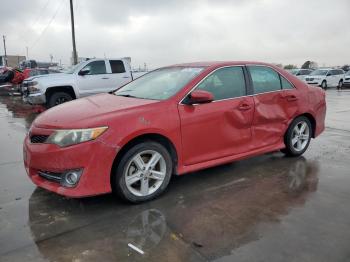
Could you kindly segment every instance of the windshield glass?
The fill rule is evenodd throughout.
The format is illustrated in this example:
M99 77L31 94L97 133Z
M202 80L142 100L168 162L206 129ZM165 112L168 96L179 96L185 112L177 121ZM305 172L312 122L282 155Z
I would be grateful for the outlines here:
M79 68L82 63L85 63L83 62L79 63L78 64L73 66L66 70L63 70L63 73L72 74Z
M291 74L296 75L299 71L299 69L292 69L288 70Z
M309 75L326 75L328 71L329 70L323 70L317 69L319 70L316 70L310 73L312 74Z
M141 98L145 99L164 100L169 98L180 90L191 80L198 75L205 68L201 67L170 67L168 68L162 68L151 72L129 83L121 88L115 92L115 95L122 96Z

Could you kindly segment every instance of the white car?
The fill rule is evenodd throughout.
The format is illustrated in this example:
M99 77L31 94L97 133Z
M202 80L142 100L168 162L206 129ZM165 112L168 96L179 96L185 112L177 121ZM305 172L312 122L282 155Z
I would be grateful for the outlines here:
M130 67L130 58L120 58L118 59L93 59L80 63L64 73L48 75L35 78L27 84L27 90L25 93L24 100L31 104L43 104L50 107L75 99L82 97L99 93L110 92L133 80L133 76Z
M322 87L323 89L327 89L329 87L336 87L340 88L343 86L345 75L344 71L341 69L318 69L314 71L309 75L310 76L305 77L305 82L311 85L316 85Z
M311 69L292 69L287 71L291 72L290 73L294 75L301 80L305 80L305 77L311 74L314 71Z
M350 87L350 71L349 71L345 74L345 78L343 84L344 87Z

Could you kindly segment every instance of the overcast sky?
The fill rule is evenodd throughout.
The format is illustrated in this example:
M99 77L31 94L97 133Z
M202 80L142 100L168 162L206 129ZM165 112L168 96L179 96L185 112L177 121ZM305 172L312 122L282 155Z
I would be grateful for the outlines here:
M133 0L126 1L108 0L75 0L76 39L78 55L84 57L120 57L131 56L134 67L146 62L150 68L181 62L219 60L256 60L268 62L300 65L307 60L314 60L320 65L342 65L350 62L350 0L186 0ZM26 45L29 49L29 58L48 62L52 53L54 60L69 63L72 50L69 5L69 0L13 0L9 1L1 0L0 34L6 36L8 54L26 54ZM0 44L0 54L3 54L3 48Z

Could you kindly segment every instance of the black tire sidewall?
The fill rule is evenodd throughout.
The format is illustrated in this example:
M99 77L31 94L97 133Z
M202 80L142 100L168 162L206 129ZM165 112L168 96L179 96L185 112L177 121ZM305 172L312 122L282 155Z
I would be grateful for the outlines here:
M56 92L52 94L51 94L49 98L48 105L49 108L56 106L55 101L59 98L63 97L67 100L66 102L73 100L72 96L69 94L65 92Z
M312 126L310 121L307 117L303 116L301 116L296 118L295 118L290 125L285 136L284 143L285 141L286 148L282 151L285 152L287 155L292 156L299 156L303 154L308 148L312 137ZM308 142L304 149L300 151L297 151L293 148L292 141L293 130L296 125L302 121L306 122L309 128L309 137Z
M321 84L321 86L325 91L327 88L327 84L326 80L323 80Z
M165 191L170 181L172 173L172 167L173 163L170 155L166 148L162 145L156 142L150 141L146 141L138 144L129 149L122 157L116 169L116 173L112 174L112 180L111 178L113 192L117 193L121 198L127 201L134 203L138 203L146 201L153 199L157 197ZM165 160L166 164L166 175L164 180L162 184L157 191L150 195L146 196L136 196L129 191L125 183L124 174L128 165L129 161L137 154L146 150L152 150L156 151L162 155Z

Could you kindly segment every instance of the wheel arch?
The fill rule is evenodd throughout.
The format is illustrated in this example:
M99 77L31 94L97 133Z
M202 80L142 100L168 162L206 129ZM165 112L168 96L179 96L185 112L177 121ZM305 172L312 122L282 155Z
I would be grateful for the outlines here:
M148 141L152 141L157 142L163 145L168 151L170 155L174 162L173 169L173 174L177 174L178 156L178 154L173 142L167 137L161 134L157 133L145 133L147 134L142 134L135 137L130 140L122 146L115 157L112 165L110 177L111 177L111 183L112 181L112 176L116 170L120 161L122 157L129 149L138 144L142 142Z
M314 116L310 113L306 112L306 113L301 114L293 118L293 119L289 124L286 132L288 132L288 129L291 124L295 119L299 117L304 116L310 121L312 130L312 138L315 138L316 125L316 121Z
M57 92L66 92L71 95L73 99L75 99L77 98L73 87L69 85L66 85L62 86L55 86L47 88L45 93L46 101L49 101L50 96L54 93Z

